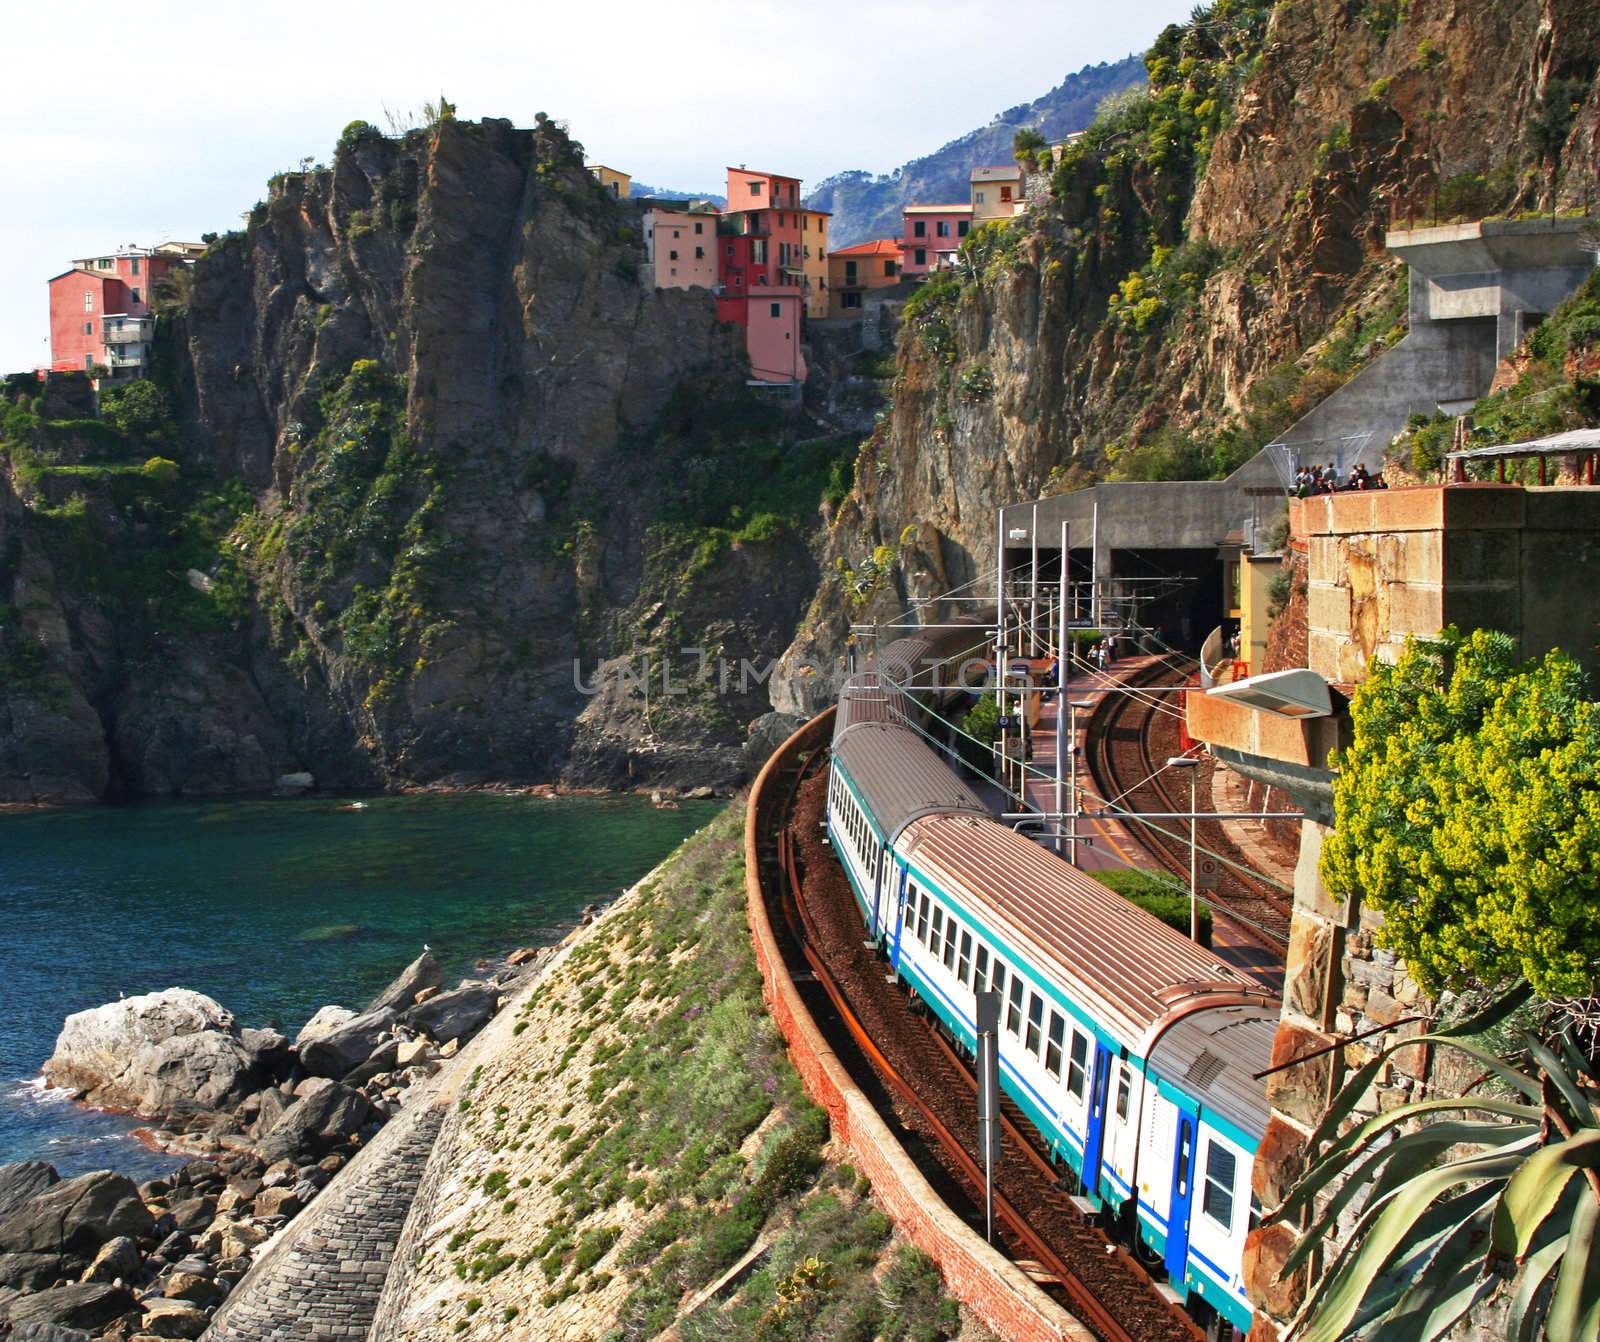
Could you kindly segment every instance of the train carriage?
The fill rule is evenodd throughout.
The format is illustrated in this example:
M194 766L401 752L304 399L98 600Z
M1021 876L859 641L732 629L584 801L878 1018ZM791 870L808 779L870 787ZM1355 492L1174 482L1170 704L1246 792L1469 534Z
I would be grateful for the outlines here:
M891 704L891 711L855 712L836 727L826 823L869 933L899 977L960 1044L974 1050L975 993L986 988L1001 993L1001 1083L1045 1139L1054 1157L1077 1174L1090 1201L1111 1208L1184 1294L1198 1295L1220 1317L1246 1330L1251 1316L1240 1278L1243 1243L1254 1213L1249 1174L1266 1118L1264 1087L1254 1076L1268 1066L1277 1006L1260 989L1168 926L992 818L981 797L958 778L909 722L913 701L897 688L911 660L901 656L894 675L869 670L846 682L843 704Z

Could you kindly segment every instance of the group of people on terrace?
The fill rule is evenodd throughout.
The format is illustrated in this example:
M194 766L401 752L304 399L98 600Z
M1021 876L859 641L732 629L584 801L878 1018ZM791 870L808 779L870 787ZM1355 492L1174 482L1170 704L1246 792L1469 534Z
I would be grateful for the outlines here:
M1381 474L1371 474L1360 462L1353 468L1347 481L1341 483L1337 467L1331 462L1325 465L1315 464L1300 467L1294 478L1294 494L1298 497L1338 492L1389 488Z

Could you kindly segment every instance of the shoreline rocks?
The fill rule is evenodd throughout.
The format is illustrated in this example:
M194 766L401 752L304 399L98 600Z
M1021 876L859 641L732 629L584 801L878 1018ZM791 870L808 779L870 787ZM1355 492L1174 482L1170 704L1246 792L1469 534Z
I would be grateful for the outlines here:
M291 1041L278 1030L241 1028L227 1009L205 995L176 987L69 1015L45 1070L46 1079L92 1105L135 1111L165 1126L142 1130L151 1143L186 1161L169 1177L135 1184L109 1169L65 1179L41 1160L0 1165L0 1332L19 1342L197 1338L249 1267L256 1249L309 1204L394 1112L498 1012L517 983L537 970L549 950L523 948L504 958L499 969L445 988L442 967L426 949L361 1012L333 1005L319 1009Z

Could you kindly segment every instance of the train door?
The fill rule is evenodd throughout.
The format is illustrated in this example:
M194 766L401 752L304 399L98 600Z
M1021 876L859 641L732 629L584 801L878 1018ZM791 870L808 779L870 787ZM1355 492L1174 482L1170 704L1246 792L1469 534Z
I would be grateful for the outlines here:
M891 952L891 967L897 972L899 967L901 952L901 942L908 903L908 867L901 865L899 869L899 896L896 904Z
M1082 1173L1082 1180L1086 1195L1098 1205L1100 1195L1102 1155L1104 1147L1108 1089L1114 1061L1109 1050L1097 1040L1092 1080L1088 1098L1086 1135Z
M886 874L889 858L889 851L887 845L873 841L873 849L875 856L872 874L872 889L870 901L869 939L875 942L880 919L880 902L883 889L887 883Z
M1176 1114L1175 1148L1171 1192L1168 1209L1168 1228L1165 1249L1165 1265L1169 1280L1181 1289L1185 1281L1188 1253L1190 1212L1193 1198L1194 1171L1197 1142L1197 1115L1180 1107Z

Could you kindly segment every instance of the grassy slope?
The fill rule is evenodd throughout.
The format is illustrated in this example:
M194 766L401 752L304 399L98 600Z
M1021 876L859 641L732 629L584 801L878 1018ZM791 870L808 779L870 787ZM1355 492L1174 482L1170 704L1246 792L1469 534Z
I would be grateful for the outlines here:
M825 1116L807 1101L766 1011L743 912L742 807L736 804L681 847L665 866L581 942L527 1004L512 1044L481 1069L467 1098L449 1211L434 1227L413 1300L427 1300L431 1318L413 1321L418 1335L557 1335L577 1324L581 1334L619 1339L653 1337L672 1324L685 1303L760 1240L771 1247L764 1260L734 1288L679 1322L683 1339L932 1339L982 1336L946 1294L929 1260L901 1242L853 1169L830 1158Z

